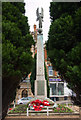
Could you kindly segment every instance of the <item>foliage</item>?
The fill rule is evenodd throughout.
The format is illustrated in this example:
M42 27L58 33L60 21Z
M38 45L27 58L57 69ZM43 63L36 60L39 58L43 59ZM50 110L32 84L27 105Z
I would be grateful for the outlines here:
M52 63L54 67L55 68L60 72L62 79L64 79L69 83L69 87L76 93L78 102L79 104L81 101L80 95L81 93L80 85L81 83L81 62L80 64L81 58L81 54L80 56L81 50L81 21L80 23L81 17L81 8L79 3L54 3L52 2L50 6L50 14L52 21L51 25L50 26L49 34L48 38L47 45L48 54Z
M22 78L23 77L28 75L28 74L31 70L32 66L29 64L33 64L33 59L31 55L32 55L30 51L31 45L34 44L33 38L32 37L29 33L29 31L28 18L24 16L24 11L25 13L24 5L26 4L19 2L3 2L2 5L2 39L2 69L3 89L2 98L3 96L3 106L2 110L3 118L4 118L7 112L8 106L14 99L16 90L20 81Z
M34 92L35 88L34 90L35 85L36 75L36 55L35 53L34 59L34 63L32 68L32 72L30 77L31 87L32 92L34 95Z
M70 108L66 107L63 105L58 105L58 107L56 108L54 108L54 112L57 113L68 113L71 112L69 113L73 112Z
M14 108L15 109L10 110L9 114L12 113L26 113L27 111L27 105L19 105Z
M62 16L67 16L68 14L73 16L75 12L81 5L80 3L72 2L67 2L69 3L63 2L57 2L59 3L55 2L51 2L50 5L50 17L52 21L53 21L61 17Z
M49 98L50 89L49 86L48 79L46 66L44 61L45 74L45 78L47 85L47 97Z

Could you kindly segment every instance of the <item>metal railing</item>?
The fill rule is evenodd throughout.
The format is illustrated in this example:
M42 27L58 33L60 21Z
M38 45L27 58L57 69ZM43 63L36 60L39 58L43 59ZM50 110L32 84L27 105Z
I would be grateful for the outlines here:
M49 116L49 110L50 112L48 105L46 110L47 112L47 116ZM30 112L27 106L27 116L29 116L29 112ZM42 112L43 112L43 111L42 110Z

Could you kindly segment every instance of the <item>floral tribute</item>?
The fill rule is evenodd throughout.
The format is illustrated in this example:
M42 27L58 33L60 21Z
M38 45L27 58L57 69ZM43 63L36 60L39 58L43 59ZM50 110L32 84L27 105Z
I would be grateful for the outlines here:
M9 108L9 110L12 110L14 108Z
M36 111L41 111L44 106L50 106L49 102L46 100L40 101L42 100L36 99L38 100L32 101L29 105L30 109L34 109Z

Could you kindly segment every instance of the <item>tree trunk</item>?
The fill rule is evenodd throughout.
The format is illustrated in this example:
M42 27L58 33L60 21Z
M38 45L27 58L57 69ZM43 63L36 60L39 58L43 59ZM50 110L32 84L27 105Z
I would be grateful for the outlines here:
M11 78L5 79L7 78L3 79L2 83L3 81L2 88L3 88L2 95L2 120L4 119L7 114L8 108L8 107L13 101L15 97L15 95L16 89L19 84L19 80L21 80L17 77L13 77L15 78Z

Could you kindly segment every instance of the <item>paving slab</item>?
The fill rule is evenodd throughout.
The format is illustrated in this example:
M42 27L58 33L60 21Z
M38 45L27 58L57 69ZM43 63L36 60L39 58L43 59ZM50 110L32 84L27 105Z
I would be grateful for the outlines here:
M29 117L25 116L15 116L11 117L7 116L4 120L80 120L79 117L80 116L27 116Z

